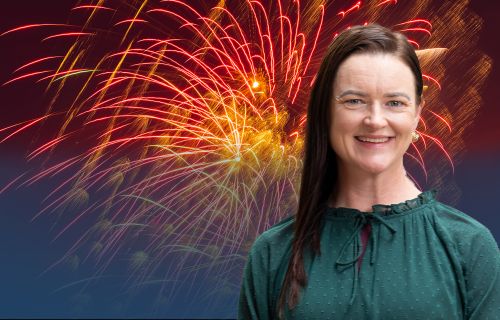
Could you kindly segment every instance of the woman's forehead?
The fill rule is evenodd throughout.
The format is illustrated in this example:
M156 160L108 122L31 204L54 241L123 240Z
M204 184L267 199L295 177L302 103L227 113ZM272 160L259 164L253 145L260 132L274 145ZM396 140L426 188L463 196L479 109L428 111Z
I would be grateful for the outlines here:
M402 91L414 91L415 85L415 81L414 76L410 68L398 57L390 54L356 54L349 57L341 63L337 71L333 87L337 90L354 90L361 91L365 90Z

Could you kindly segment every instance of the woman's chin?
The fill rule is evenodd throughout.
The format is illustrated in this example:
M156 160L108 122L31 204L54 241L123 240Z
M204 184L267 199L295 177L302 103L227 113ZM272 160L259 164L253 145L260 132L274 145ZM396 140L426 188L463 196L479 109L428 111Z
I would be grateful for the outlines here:
M381 174L385 172L390 168L387 162L381 163L374 162L370 163L364 163L360 164L359 168L364 172L371 175L377 175Z

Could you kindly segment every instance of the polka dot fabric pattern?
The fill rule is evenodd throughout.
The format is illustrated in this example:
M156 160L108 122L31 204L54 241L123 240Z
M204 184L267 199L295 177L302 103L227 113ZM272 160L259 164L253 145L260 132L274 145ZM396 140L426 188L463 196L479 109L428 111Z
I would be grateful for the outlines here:
M323 215L321 237L321 256L315 256L308 252L304 253L304 264L309 282L301 293L299 303L294 309L285 311L285 319L368 319L373 320L412 319L458 319L477 320L500 319L500 252L493 236L487 228L469 215L436 200L436 188L421 193L417 198L391 205L375 204L369 213L350 208L327 208ZM291 254L294 217L289 216L260 235L251 247L244 271L238 310L238 319L277 319L277 301Z

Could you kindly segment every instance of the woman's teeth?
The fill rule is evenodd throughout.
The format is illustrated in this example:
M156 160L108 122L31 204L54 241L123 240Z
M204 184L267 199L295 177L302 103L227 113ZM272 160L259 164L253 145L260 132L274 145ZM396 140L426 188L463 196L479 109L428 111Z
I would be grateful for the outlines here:
M381 143L388 141L390 139L389 137L381 138L373 138L359 137L355 137L359 140L364 142Z

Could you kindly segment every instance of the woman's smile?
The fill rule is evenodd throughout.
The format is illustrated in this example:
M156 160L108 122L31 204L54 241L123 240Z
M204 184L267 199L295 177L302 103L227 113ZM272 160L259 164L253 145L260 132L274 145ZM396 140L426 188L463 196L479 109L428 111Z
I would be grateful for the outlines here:
M393 142L394 138L394 137L371 138L369 138L365 136L356 136L355 138L359 143L362 147L367 148L373 149L384 148L388 146Z

